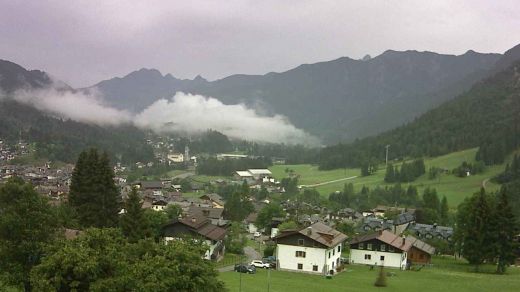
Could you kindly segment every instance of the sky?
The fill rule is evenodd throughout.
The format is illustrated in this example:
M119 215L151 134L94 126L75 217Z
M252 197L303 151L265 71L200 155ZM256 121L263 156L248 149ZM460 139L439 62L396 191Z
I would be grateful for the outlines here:
M361 58L367 54L375 56L388 49L430 51L449 54L462 54L470 49L480 52L492 52L501 53L520 43L520 4L516 1L480 1L450 1L364 0L356 1L262 0L190 1L164 0L130 1L89 0L61 1L40 0L36 1L0 0L0 58L18 63L26 68L43 70L74 87L85 87L116 76L122 76L141 68L157 68L164 74L169 73L178 78L193 78L199 74L212 81L233 74L264 74L272 71L281 72L305 63L313 63L342 57Z

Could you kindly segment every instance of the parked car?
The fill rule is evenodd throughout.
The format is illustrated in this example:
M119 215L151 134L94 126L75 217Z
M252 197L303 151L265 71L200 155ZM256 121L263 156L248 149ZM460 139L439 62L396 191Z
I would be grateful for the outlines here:
M235 264L234 271L242 273L247 273L252 274L256 273L256 269L255 267L250 265L250 266L242 264Z
M255 267L258 268L263 268L267 269L271 267L271 266L268 262L264 262L261 260L253 260L250 265Z

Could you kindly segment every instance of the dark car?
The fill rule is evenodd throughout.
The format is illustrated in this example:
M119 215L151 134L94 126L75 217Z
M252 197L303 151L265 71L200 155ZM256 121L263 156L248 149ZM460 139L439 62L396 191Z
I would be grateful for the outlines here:
M256 273L256 268L253 266L241 264L236 264L234 268L234 272L235 271L242 273L247 273L252 274Z

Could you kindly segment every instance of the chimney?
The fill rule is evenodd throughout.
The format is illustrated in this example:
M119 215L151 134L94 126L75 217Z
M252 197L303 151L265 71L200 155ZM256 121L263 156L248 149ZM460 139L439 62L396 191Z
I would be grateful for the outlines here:
M205 209L204 211L203 209L203 215L207 217L208 216L209 216L210 211Z
M191 220L191 222L195 223L197 221L195 217L192 217Z
M311 235L312 233L312 227L307 227L307 235Z
M402 245L405 245L406 238L405 235L402 235Z

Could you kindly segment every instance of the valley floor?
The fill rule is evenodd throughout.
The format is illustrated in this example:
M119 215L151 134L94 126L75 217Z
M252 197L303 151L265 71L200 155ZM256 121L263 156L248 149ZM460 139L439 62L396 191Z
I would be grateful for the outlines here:
M231 291L266 291L277 292L296 291L300 292L313 291L382 291L397 291L401 292L414 291L517 291L520 286L520 267L510 267L506 275L499 275L493 274L494 266L487 266L482 269L488 273L472 273L472 267L461 260L447 259L436 256L431 267L425 267L419 271L403 271L391 269L385 269L386 272L395 273L395 276L387 277L387 288L378 288L373 285L378 273L378 269L370 270L368 266L356 265L346 265L346 270L335 276L331 279L327 279L323 276L273 270L269 272L259 268L256 274L242 274L235 272L225 272L220 274L220 278L225 282L227 288Z

